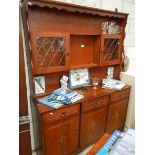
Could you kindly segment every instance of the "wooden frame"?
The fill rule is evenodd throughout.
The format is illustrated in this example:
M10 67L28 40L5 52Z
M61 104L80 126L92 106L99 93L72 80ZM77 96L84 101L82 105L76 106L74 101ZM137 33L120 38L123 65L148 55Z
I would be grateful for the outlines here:
M55 72L68 70L69 68L69 64L70 44L69 46L70 40L70 35L67 33L53 32L49 32L43 31L45 32L35 32L31 33L30 39L31 39L32 50L33 52L31 53L33 65L33 68L34 74L41 74ZM37 45L36 38L38 37L64 37L65 39L65 53L66 51L65 58L65 65L63 66L49 67L43 68L39 68L38 65L38 60L37 49Z
M101 35L101 43L100 58L100 66L107 66L120 64L122 59L123 42L122 36L119 34L105 34L107 35L103 34L105 35ZM119 41L118 56L116 60L109 61L105 61L103 58L103 54L104 50L105 39L118 39ZM109 52L111 52L110 50Z

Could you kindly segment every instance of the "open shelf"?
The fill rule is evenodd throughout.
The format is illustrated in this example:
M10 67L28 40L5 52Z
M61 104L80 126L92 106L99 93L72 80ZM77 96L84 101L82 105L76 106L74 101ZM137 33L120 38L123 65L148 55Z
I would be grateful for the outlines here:
M71 66L70 69L76 69L80 68L93 67L97 67L98 65L99 64L95 64L91 63L93 64L87 64L79 65Z
M70 68L73 69L81 68L86 67L95 67L97 66L99 61L100 43L101 35L83 35L71 34L70 37Z

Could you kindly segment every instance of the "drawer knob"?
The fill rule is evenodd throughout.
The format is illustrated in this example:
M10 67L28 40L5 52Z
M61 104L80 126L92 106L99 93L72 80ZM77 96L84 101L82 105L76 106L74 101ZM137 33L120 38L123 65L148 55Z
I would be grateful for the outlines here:
M60 113L61 116L63 117L67 114L64 112Z
M98 105L98 103L96 103L96 108Z

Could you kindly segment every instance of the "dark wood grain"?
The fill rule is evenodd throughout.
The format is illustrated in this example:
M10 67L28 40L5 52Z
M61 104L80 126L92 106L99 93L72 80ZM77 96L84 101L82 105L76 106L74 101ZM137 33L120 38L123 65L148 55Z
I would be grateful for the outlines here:
M44 154L47 155L72 155L77 154L78 145L79 133L79 114L77 115L75 115L66 119L62 119L62 120L54 124L50 123L48 125L44 125L43 130L43 138L44 146L43 144L44 150Z
M19 117L26 116L28 115L28 109L27 94L26 79L25 70L24 53L23 43L22 32L22 28L21 15L19 12ZM19 155L32 155L31 145L30 132L30 127L29 123L25 123L27 124L20 124L19 127Z
M57 8L59 10L64 10L69 11L73 13L73 12L86 13L94 15L114 17L121 18L126 18L128 15L128 13L116 12L108 10L105 10L97 8L88 7L75 4L66 3L57 1L45 0L28 0L32 3L28 3L32 6L35 5L41 7Z
M26 124L24 124L19 126L19 155L32 155L31 146L30 131L30 127L28 123Z
M89 146L91 144L92 144L102 136L105 132L106 119L107 107L104 107L100 108L96 110L91 111L83 113L82 113L81 118L81 122L80 139L80 146L81 148Z
M24 53L23 48L22 30L21 19L21 14L19 17L19 65L20 63L19 68L19 116L29 115L28 114L28 109L27 94L26 80L25 71Z
M95 43L97 42L95 42L99 37L100 39L100 36L84 35L71 35L71 47L70 49L71 53L70 58L71 59L70 62L71 69L73 65L74 66L82 65L86 67L87 67L87 65L91 64L95 64L96 62L94 61L94 57L99 56L99 54L96 48L94 51ZM83 47L80 46L85 46ZM76 57L76 62L75 60ZM99 49L99 46L98 47Z
M125 89L118 91L113 92L110 96L110 103L112 103L127 97L129 97L130 92L130 88L126 88L128 89Z
M55 122L55 121L64 120L69 117L73 115L75 115L79 113L80 113L80 106L79 104L75 104L69 107L66 106L66 107L50 112L47 113L42 116L43 118L43 123L47 124Z
M118 130L123 131L124 129L126 117L127 108L128 104L128 98L129 97L125 98L116 102L113 102L113 103L109 105L109 107L107 119L106 132L111 134L114 130Z
M99 108L103 108L101 107L108 105L109 101L109 95L104 95L106 96L96 98L89 100L88 100L84 102L82 102L82 104L81 111L84 112L97 109Z

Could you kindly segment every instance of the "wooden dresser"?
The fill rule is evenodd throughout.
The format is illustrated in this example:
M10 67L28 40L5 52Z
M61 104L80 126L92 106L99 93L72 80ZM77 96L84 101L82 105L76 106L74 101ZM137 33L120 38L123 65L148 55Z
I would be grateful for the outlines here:
M64 154L71 155L75 155L90 145L93 144L106 132L110 134L113 130L117 129L122 131L124 128L127 108L130 91L131 86L126 85L122 90L118 91L100 88L102 86L98 86L97 90L92 89L90 86L87 93L83 93L79 90L77 90L79 93L84 95L84 99L79 102L74 103L69 105L65 105L57 110L52 109L44 105L37 103L36 105L39 113L42 133L43 148L46 155L59 155ZM115 95L118 94L117 99L116 99ZM116 100L112 102L111 100ZM118 95L121 94L121 96Z
M122 90L118 91L110 89L104 89L101 87L102 79L107 77L107 69L110 65L114 67L114 73L113 78L120 79L120 74L121 70L120 66L122 61L122 53L124 49L125 28L128 14L117 12L92 8L48 0L29 0L27 1L23 1L23 7L25 3L25 18L27 37L25 34L25 39L28 44L32 71L31 76L32 84L32 100L38 111L41 127L42 147L44 155L75 155L80 152L88 146L94 143L106 132L110 133L116 129L123 130L125 123L127 109L131 86L126 85ZM82 68L88 68L91 78L96 76L100 78L99 85L95 91L92 87L88 87L88 92L81 92L80 88L75 90L84 95L84 98L78 102L69 105L65 105L59 109L55 110L37 102L36 98L46 96L54 90L60 87L60 80L63 74L69 76L69 70ZM119 34L103 34L101 24L105 22L114 22L122 28ZM41 75L45 76L45 86L46 90L44 94L39 95L35 95L34 86L34 77Z

